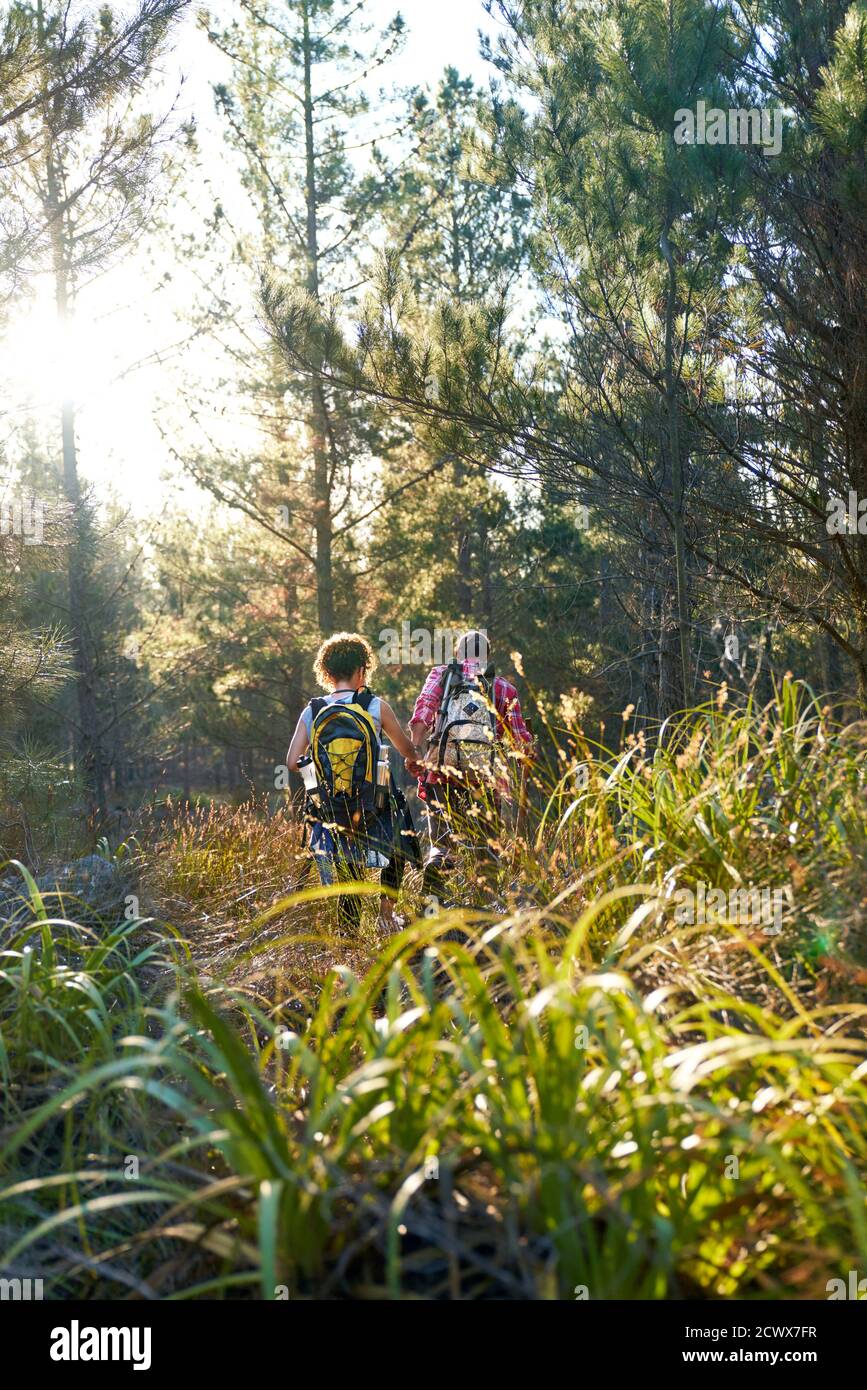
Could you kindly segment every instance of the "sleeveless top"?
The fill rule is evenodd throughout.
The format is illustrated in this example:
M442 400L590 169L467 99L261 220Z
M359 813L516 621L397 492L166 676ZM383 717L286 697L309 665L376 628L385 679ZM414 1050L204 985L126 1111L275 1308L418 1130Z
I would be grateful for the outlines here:
M366 711L375 726L377 737L381 736L381 700L379 696L373 696ZM350 703L358 692L341 690L324 697L327 704ZM302 718L309 738L311 734L313 715L308 703L302 712Z

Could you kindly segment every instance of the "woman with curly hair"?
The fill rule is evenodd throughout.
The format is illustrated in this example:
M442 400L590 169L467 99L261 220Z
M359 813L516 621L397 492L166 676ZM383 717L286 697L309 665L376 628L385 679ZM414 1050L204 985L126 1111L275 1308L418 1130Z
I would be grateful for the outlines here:
M328 819L312 817L311 847L323 884L362 879L366 867L381 867L380 926L393 929L397 924L393 906L408 859L418 854L403 797L393 785L387 806L381 812L372 811L369 802L353 814L354 827L338 825L333 801L328 803ZM388 703L369 689L366 682L376 666L376 657L366 638L356 633L337 633L319 647L314 663L314 673L326 697L312 700L301 713L286 757L289 770L295 770L322 730L345 712L364 729L368 720L377 742L384 733L415 773L416 769L414 747ZM356 930L360 922L361 896L346 894L338 898L338 921L341 926ZM363 745L352 738L334 741L317 763L329 770L338 763L337 744L350 745L349 757L363 756ZM360 790L350 774L347 796L367 794L367 787ZM396 809L404 812L403 831L396 833Z

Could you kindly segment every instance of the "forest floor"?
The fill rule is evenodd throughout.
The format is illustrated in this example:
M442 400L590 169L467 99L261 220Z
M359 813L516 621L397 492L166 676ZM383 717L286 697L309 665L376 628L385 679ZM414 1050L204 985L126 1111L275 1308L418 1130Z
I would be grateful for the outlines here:
M867 1266L867 838L864 813L867 728L834 729L807 692L792 686L768 712L696 710L667 750L627 749L593 761L587 787L552 784L536 803L524 840L512 840L496 907L424 916L412 874L401 903L408 927L385 939L375 926L379 887L371 883L356 937L334 933L334 903L303 878L302 830L289 809L266 813L258 804L178 810L135 841L141 917L101 930L57 918L33 890L34 919L9 941L0 983L2 1100L0 1230L6 1268L48 1279L54 1296L162 1298L823 1298L829 1280ZM727 907L733 887L776 893L777 917L742 921ZM683 912L724 889L723 910Z

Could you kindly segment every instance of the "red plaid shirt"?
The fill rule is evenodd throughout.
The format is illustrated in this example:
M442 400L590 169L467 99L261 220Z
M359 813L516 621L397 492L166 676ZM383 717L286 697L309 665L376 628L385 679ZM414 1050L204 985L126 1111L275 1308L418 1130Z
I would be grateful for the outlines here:
M518 693L515 687L503 677L497 675L494 680L493 700L497 718L496 740L514 747L521 745L529 752L532 738L522 715ZM411 723L422 722L430 732L435 725L443 692L446 666L437 666L431 670L415 703ZM441 774L429 770L419 781L419 793L423 796L424 785L443 781ZM470 678L478 675L480 667L478 661L468 660L462 663L464 676Z

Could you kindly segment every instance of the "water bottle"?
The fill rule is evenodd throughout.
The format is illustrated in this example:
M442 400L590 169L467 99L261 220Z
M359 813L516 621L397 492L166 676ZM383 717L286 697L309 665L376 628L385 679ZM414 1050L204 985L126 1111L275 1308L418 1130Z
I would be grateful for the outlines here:
M388 804L390 791L390 750L388 744L383 741L380 746L376 772L375 806L378 811L384 810Z
M311 757L309 755L299 760L298 764L298 768L306 794L312 798L315 798L318 788L318 780L315 766Z

